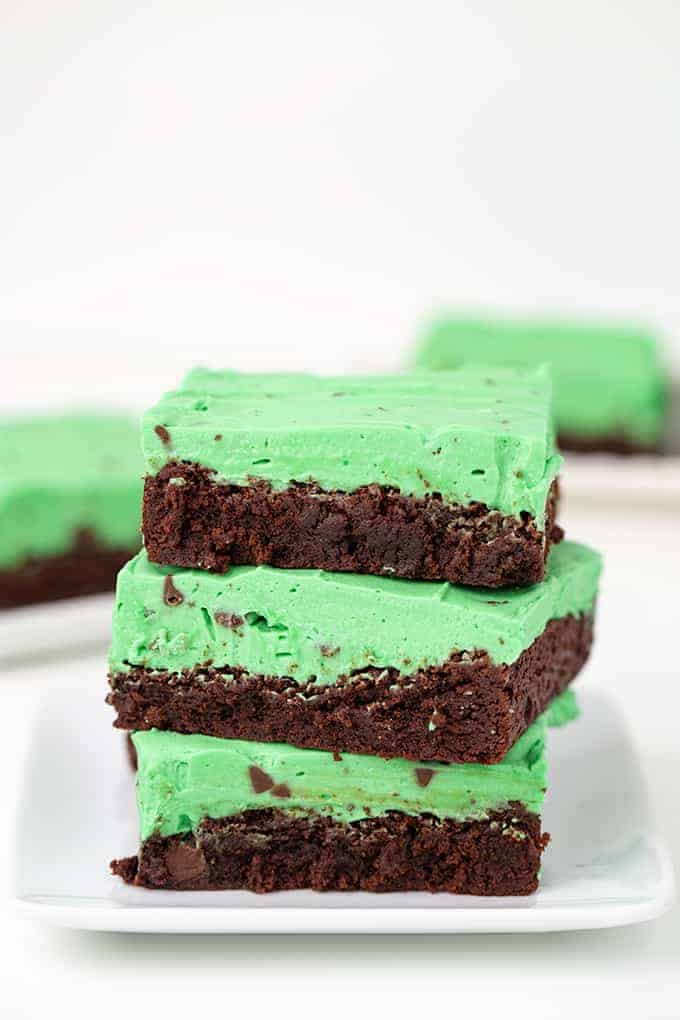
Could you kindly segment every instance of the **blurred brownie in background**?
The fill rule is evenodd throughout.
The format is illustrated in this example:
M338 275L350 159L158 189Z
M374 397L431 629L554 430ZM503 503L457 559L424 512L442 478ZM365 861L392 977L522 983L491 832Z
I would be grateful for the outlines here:
M117 571L140 547L141 460L136 422L126 417L91 413L76 413L0 420L0 609L113 590Z
M425 333L416 354L415 367L435 371L456 369L469 362L508 366L534 366L543 362L551 364L553 376L553 407L559 447L568 450L628 454L658 451L663 443L667 421L668 382L657 339L646 330L626 325L553 321L527 321L458 317L452 314L433 321Z

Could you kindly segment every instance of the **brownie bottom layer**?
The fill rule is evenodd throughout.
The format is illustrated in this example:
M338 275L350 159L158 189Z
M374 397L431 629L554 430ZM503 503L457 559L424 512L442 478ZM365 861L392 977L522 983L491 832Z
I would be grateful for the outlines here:
M269 483L255 479L248 487L216 483L211 471L196 464L172 463L146 479L143 504L143 532L149 560L157 563L225 572L231 565L254 564L437 580L491 588L535 583L543 579L546 560L551 543L561 540L562 531L554 525L557 489L554 482L546 504L545 532L541 532L527 513L511 518L480 504L448 505L436 492L419 499L376 485L365 486L354 492L328 492L313 483L297 483L282 491L272 489Z
M560 432L558 436L558 445L561 450L585 453L608 453L625 456L645 454L650 455L661 455L661 444L654 446L647 446L639 444L620 434L613 434L600 436Z
M100 544L90 532L83 530L78 532L70 548L60 555L30 558L13 568L0 570L0 610L114 590L117 572L137 552L136 548L108 548Z
M541 854L550 837L541 833L540 817L527 812L520 804L510 804L507 810L494 812L486 820L462 822L394 813L345 824L320 816L295 817L277 809L250 810L228 818L203 821L195 834L150 838L142 844L139 856L112 861L111 870L130 884L171 890L244 889L259 893L306 888L322 891L350 891L391 892L411 890L479 895L527 895L536 891Z
M116 727L132 730L161 729L227 738L288 743L299 747L412 759L491 764L500 761L521 734L573 680L588 657L593 635L593 618L588 614L553 620L517 661L509 665L494 665L486 653L458 654L443 663L406 676L393 669L370 668L326 686L297 683L293 678L253 675L239 667L198 668L180 673L157 672L138 667L110 677L111 690L106 700L117 710Z

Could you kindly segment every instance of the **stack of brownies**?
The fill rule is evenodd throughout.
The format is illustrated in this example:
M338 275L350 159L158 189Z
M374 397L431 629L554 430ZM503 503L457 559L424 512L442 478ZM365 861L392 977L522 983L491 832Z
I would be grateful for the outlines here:
M144 549L119 575L111 657L109 702L117 712L116 725L131 732L136 755L141 847L137 856L112 862L113 871L130 883L165 889L427 890L490 895L527 894L535 890L544 846L540 815L546 784L546 729L575 714L568 686L589 656L601 559L586 547L563 541L554 520L559 465L550 413L550 380L546 372L469 366L434 376L317 378L303 375L245 375L196 369L145 416L142 432L147 473L143 512Z

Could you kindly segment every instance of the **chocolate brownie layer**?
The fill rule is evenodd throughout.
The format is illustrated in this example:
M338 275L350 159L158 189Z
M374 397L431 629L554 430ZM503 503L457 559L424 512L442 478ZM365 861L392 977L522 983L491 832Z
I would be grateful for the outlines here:
M124 564L137 550L133 548L110 548L102 546L89 531L79 531L69 551L59 555L30 558L18 566L0 571L0 609L6 609L114 590L116 575Z
M541 854L550 837L541 833L540 817L513 803L507 810L492 812L486 820L457 821L425 815L411 816L394 812L345 824L320 815L292 816L278 809L250 810L218 820L204 819L195 834L149 838L142 844L139 856L112 861L111 870L127 882L147 887L180 890L219 889L247 889L257 893L307 888L318 890L389 892L414 890L479 895L529 895L537 889Z
M353 492L326 492L314 483L297 483L284 490L275 490L267 482L255 480L247 486L217 483L210 470L190 463L170 463L145 481L143 508L143 531L148 558L156 563L225 572L232 565L257 564L415 578L489 587L531 584L542 580L550 544L561 540L563 532L554 525L558 486L553 482L547 502L545 533L538 530L530 515L505 516L481 504L446 505L436 492L419 499L376 485L364 486Z
M647 446L636 443L624 435L585 436L561 432L558 436L558 444L561 450L585 453L609 453L623 456L638 455L642 454L653 455L662 453L661 444L653 446Z
M110 677L111 691L106 699L117 711L116 727L134 730L160 729L228 738L287 743L300 747L421 760L491 764L500 761L517 739L548 705L574 679L588 657L593 635L592 615L569 616L551 621L541 635L510 665L495 665L484 652L451 656L445 663L406 676L395 669L368 668L326 686L296 682L293 678L253 675L239 667L218 670L208 667L174 673L137 668Z

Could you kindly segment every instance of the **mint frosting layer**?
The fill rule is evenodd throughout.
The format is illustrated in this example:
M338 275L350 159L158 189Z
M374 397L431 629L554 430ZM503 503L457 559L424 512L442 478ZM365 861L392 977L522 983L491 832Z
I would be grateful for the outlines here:
M542 529L547 494L562 461L555 449L550 410L551 388L548 370L535 368L530 372L468 366L445 375L323 378L306 375L251 375L195 369L178 390L168 393L143 418L143 447L148 474L154 474L173 459L193 462L213 470L218 481L244 485L254 478L263 479L277 489L312 480L328 491L354 491L364 485L379 484L416 497L438 492L447 503L482 503L507 515L531 514Z
M222 818L255 808L277 808L298 814L319 813L345 823L395 810L414 815L427 812L441 818L478 819L517 800L530 812L539 814L546 786L545 732L550 721L548 711L521 736L499 765L416 763L402 759L387 760L367 755L343 754L339 757L327 752L299 749L283 744L268 744L152 730L132 734L138 757L137 796L142 841L155 834L166 836L195 830L203 818ZM562 717L575 715L573 698L566 699Z
M549 361L553 370L554 413L558 431L591 437L620 435L643 445L655 446L662 438L666 417L667 381L657 342L651 334L633 327L599 324L529 321L500 321L458 318L454 316L434 322L424 338L417 356L417 366L432 370L451 370L471 361L522 367Z
M333 683L338 677L369 666L393 667L408 675L425 666L442 663L453 653L484 649L496 663L511 663L541 634L549 620L592 610L601 570L601 556L584 546L566 541L550 550L545 581L532 587L493 591L440 583L308 570L284 570L266 566L233 567L225 574L160 566L149 562L143 550L119 573L110 660L112 672L125 672L131 665L178 671L210 663L215 667L240 666L256 674L293 677L301 683L314 676L319 684Z
M28 557L57 555L69 549L78 530L88 528L105 547L134 547L140 544L140 526L143 466L136 422L123 417L80 413L0 421L0 568L10 568L20 564Z

